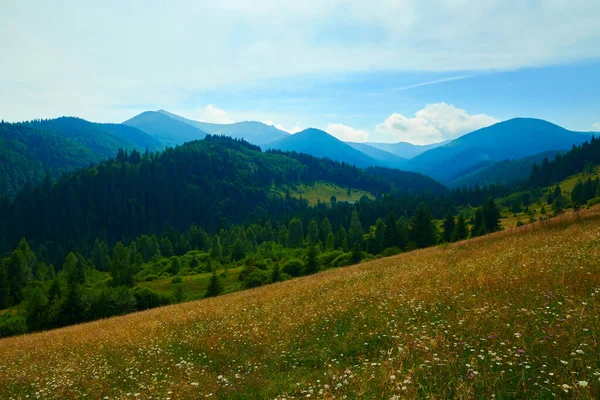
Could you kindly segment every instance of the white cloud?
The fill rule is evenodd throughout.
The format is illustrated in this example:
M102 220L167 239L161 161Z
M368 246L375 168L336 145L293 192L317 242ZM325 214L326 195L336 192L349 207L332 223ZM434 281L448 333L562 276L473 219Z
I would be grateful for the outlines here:
M130 2L107 0L102 2L23 0L1 0L0 5L0 46L3 60L0 64L0 109L9 120L68 114L103 120L116 120L151 105L175 110L193 93L241 86L259 81L268 82L283 77L375 71L482 71L551 65L600 58L600 3L596 0L553 0L530 2L520 0L439 2L419 0L388 0L379 2L375 8L371 0L309 0L290 2L275 0L224 0L216 2L189 0Z
M216 123L221 124L229 124L235 122L226 111L211 104L208 104L207 106L199 110L195 114L195 119L199 121L206 122Z
M349 126L343 124L333 123L329 123L324 130L328 133L337 138L343 141L356 142L364 142L368 140L369 136L368 132L358 129L353 128Z
M490 116L482 114L470 115L463 109L457 108L450 104L443 102L435 104L427 104L425 108L416 112L414 117L408 117L394 112L382 123L377 125L372 140L391 142L405 141L416 144L427 144L454 139L464 134L498 122L498 120Z
M600 122L598 123L594 123L592 126L592 131L599 132L600 132Z
M278 129L287 132L291 134L294 134L299 132L303 130L302 129L299 122L295 122L297 123L291 128L287 128L283 126L285 125L275 123L271 120L263 120L262 123L273 126Z

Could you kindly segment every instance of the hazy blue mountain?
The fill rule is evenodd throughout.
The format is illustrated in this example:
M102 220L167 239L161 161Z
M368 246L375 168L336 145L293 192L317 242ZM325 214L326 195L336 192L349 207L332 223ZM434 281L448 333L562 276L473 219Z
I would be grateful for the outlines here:
M346 142L349 145L355 149L360 151L365 154L380 162L380 165L399 169L404 167L407 163L408 159L400 157L396 155L364 143Z
M476 184L483 185L496 184L500 183L505 184L511 184L525 181L530 177L534 163L541 164L544 158L553 159L560 151L553 150L515 160L511 159L499 161L486 160L483 164L475 166L471 171L462 171L457 178L446 183L450 187L474 186Z
M499 161L509 159L517 159L553 150L566 150L591 138L591 133L573 132L551 123L543 120L527 118L514 118L467 134L442 146L430 150L410 160L407 166L409 170L420 172L430 176L444 183L459 179L461 175L466 175L473 172L476 167L490 161Z
M413 158L427 151L445 144L449 141L445 141L443 142L426 145L417 145L406 142L390 143L369 142L364 143L370 146L393 154L402 158L409 159Z
M275 149L285 151L304 153L317 157L330 159L355 165L359 167L374 166L381 165L381 162L356 149L321 130L310 128L267 145L266 144L265 149Z
M170 146L179 145L190 141L202 139L208 134L204 131L187 123L174 118L161 112L153 111L146 111L124 122L123 125L132 126L141 130L152 136L165 145Z
M119 148L130 150L134 149L143 152L146 148L151 151L161 150L164 146L156 139L144 132L136 128L119 124L94 123L79 118L71 117L61 117L61 118L46 120L36 120L28 122L24 122L23 124L55 135L70 139L74 142L90 150L98 159L112 157L116 155Z
M241 138L249 142L260 146L290 136L289 133L278 129L273 126L268 125L261 122L253 121L247 121L229 124L220 124L203 122L187 119L178 115L159 109L158 113L162 114L184 123L188 124L205 132L210 134L227 136L235 138Z

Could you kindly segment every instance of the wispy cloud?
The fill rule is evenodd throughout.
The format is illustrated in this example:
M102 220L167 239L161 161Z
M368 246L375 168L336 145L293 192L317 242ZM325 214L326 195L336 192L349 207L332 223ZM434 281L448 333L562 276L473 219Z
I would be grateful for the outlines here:
M483 74L472 74L470 75L461 75L449 77L428 81L410 85L405 86L391 89L390 91L395 92L399 92L421 87L426 86L434 85L443 83L455 81L481 76Z

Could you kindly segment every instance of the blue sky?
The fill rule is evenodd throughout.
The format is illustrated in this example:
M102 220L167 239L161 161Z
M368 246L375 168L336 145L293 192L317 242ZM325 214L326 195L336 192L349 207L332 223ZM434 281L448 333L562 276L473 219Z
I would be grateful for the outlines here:
M540 117L574 130L600 130L600 1L590 0L505 1L501 2L456 0L440 2L410 0L380 1L375 8L370 0L282 2L273 0L207 2L203 1L126 1L84 2L68 0L57 2L4 0L0 5L0 46L3 56L0 65L0 117L10 121L73 115L100 122L120 122L144 110L162 108L194 119L225 123L244 120L261 120L291 132L311 127L321 128L345 140L427 143L455 138L469 131L516 116Z

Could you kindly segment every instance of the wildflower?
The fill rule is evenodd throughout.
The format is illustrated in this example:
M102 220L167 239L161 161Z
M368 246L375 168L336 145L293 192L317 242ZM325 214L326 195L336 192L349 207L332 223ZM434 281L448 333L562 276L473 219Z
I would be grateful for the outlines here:
M586 381L578 381L578 385L581 387L586 387L588 386L588 382Z

